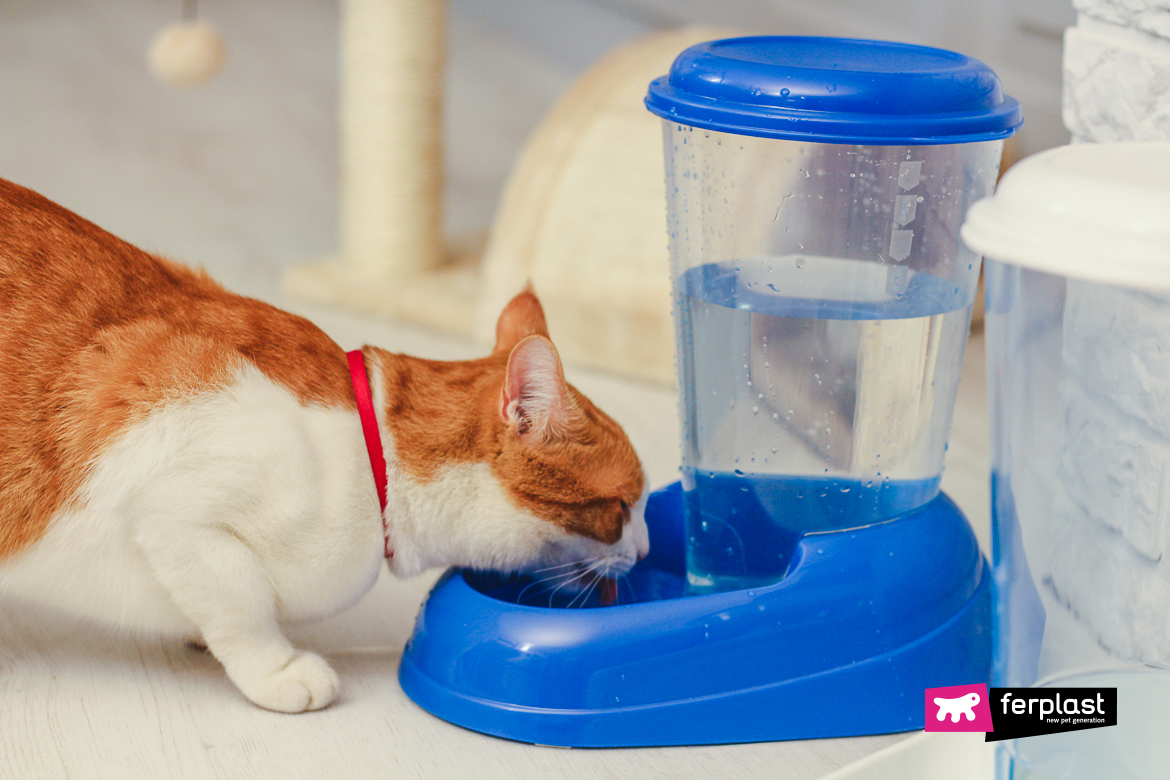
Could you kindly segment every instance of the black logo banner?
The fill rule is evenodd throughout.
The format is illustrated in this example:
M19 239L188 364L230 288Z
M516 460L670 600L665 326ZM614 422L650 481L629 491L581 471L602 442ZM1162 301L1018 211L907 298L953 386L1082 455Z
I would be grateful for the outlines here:
M995 732L986 733L987 742L1117 725L1117 688L1072 688L991 688L989 702Z

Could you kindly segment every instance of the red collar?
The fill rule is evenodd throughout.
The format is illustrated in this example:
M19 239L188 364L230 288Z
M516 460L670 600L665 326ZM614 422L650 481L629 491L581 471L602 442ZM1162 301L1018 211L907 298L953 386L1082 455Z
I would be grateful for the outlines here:
M359 415L380 504L385 540L384 552L387 559L392 558L393 554L386 517L387 497L387 469L378 426L374 409L372 395L365 367L364 356L359 349L347 353L347 357Z

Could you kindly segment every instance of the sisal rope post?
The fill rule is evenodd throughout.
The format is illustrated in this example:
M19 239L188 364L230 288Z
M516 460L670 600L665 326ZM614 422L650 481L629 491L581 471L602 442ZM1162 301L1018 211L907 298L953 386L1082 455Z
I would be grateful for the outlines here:
M440 0L343 0L341 35L341 95L340 246L344 265L361 278L380 280L416 276L441 266L443 255L442 220L442 128L441 115L445 45L445 3Z

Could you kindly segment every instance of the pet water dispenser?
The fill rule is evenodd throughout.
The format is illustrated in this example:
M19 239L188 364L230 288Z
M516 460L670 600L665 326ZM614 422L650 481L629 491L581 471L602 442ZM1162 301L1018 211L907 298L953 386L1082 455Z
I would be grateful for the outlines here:
M998 778L1088 778L1163 779L1170 773L1170 599L1170 143L1075 144L1033 155L1007 172L995 196L973 206L961 233L966 242L987 256L987 356L992 428L992 533L994 557L993 684L1000 687L1072 689L1116 689L1115 726L1008 740L998 744ZM1096 714L1062 709L1062 720L1091 724Z
M460 726L521 741L564 746L636 746L743 742L886 733L924 727L924 689L989 680L989 573L966 519L938 486L981 259L959 242L958 230L969 204L992 192L1003 142L1022 123L1017 102L1003 95L996 75L979 61L938 49L874 41L761 36L710 42L683 51L667 75L651 83L645 105L663 119L683 449L682 481L651 495L646 508L652 552L623 579L613 607L551 591L532 579L453 570L440 579L423 608L399 669L403 689L421 707Z

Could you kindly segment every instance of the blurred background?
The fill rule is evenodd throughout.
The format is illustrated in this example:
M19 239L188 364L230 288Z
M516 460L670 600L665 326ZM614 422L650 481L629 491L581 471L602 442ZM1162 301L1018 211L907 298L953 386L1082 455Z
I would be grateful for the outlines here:
M181 16L179 0L2 0L0 15L0 176L35 189L135 244L203 267L235 291L279 301L282 269L334 253L337 244L339 3L331 0L201 0L198 17L216 26L230 48L227 63L217 78L198 89L179 89L156 82L146 66L146 51L155 33ZM1073 21L1072 8L1063 0L449 0L444 132L445 153L444 229L449 239L475 241L490 226L503 183L531 131L572 81L612 48L651 32L692 23L717 24L762 34L806 34L882 38L951 48L984 60L999 72L1006 91L1021 100L1027 120L1017 148L1024 154L1068 141L1060 122L1060 58L1062 30Z

